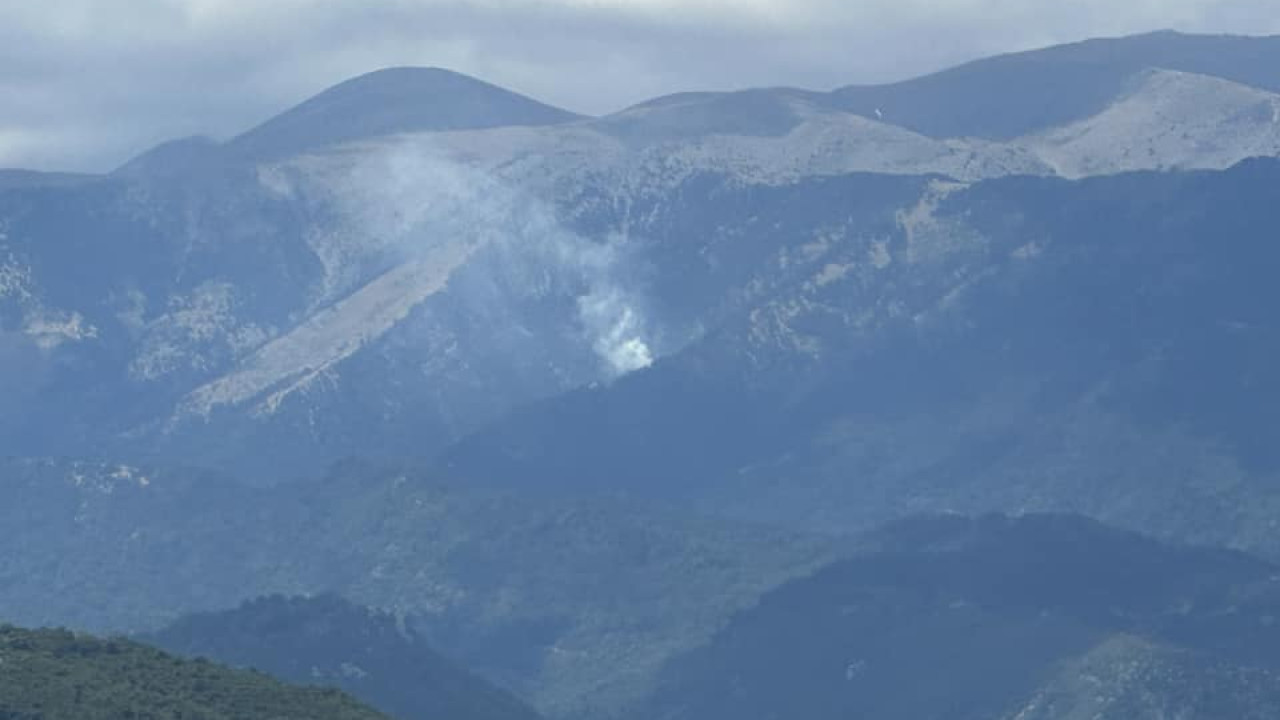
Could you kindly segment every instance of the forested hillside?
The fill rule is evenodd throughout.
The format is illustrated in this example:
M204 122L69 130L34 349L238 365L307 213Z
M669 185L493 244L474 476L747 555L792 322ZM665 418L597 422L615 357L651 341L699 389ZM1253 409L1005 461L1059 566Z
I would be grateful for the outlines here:
M291 687L258 672L228 669L205 660L184 660L124 639L101 639L64 630L28 630L0 625L0 717L11 720L389 720L384 716L360 704L338 690L323 688Z

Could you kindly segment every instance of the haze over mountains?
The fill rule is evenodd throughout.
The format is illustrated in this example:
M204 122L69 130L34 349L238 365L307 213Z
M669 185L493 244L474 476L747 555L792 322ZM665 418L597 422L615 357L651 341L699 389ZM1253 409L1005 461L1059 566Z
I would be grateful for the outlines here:
M1247 570L1223 583L1269 609L1280 497L1276 270L1280 257L1280 39L1151 34L992 58L900 84L820 92L774 89L672 95L592 119L442 69L394 68L351 79L226 142L191 137L153 148L105 177L0 171L0 457L1 619L114 631L153 631L194 611L225 611L254 596L334 593L409 621L435 647L554 718L766 716L809 701L847 717L1157 717L1160 711L1266 717L1275 702L1274 658L1249 644L1269 613L1183 593L1225 564ZM950 560L991 581L991 594L974 599L917 546L865 559L865 532L916 514L1076 513L1157 538L1147 541L1077 520L935 520ZM992 668L964 699L940 684L908 709L900 692L957 636L948 672L993 653ZM844 673L862 657L816 668L822 642L865 643L867 627L886 633L867 662L893 681L868 694ZM1156 600L1110 585L1107 612L1068 592L1138 570L1169 580ZM1029 565L1065 585L1060 604L999 583L991 567L1032 584ZM1234 618L1220 645L1170 629L1181 618ZM831 606L847 590L906 601L911 612L885 620L888 604ZM791 670L828 678L806 696L805 682L742 682ZM776 636L795 637L800 661L769 653ZM1057 538L1030 560L1014 551L1041 533ZM1224 546L1258 555L1200 555L1183 543ZM1122 552L1115 569L1078 564ZM1090 673L1112 683L1091 697Z

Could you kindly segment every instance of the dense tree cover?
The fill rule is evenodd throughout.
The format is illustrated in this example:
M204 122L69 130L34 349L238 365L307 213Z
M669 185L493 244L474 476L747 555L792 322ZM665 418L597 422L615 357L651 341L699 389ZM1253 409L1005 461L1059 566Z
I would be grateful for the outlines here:
M255 671L233 670L202 659L185 660L127 640L98 638L64 630L29 630L0 625L0 718L7 720L385 720L385 716L363 706L336 689L291 687Z
M527 699L546 715L566 715L570 706L593 718L644 692L667 656L705 641L733 611L753 603L764 590L817 566L829 556L828 541L750 525L697 517L671 508L633 502L539 499L444 485L427 473L382 469L357 462L338 467L323 482L255 490L178 470L140 470L84 463L0 461L0 617L25 626L66 625L98 632L143 632L161 628L189 612L227 609L255 596L336 593L362 606L400 609L441 652Z
M537 720L537 713L509 693L494 686L435 652L404 618L355 605L335 596L287 597L277 595L252 600L229 612L200 613L182 618L164 631L146 637L147 641L184 656L203 656L235 666L255 668L292 683L332 685L395 717L410 720L443 718L449 720Z
M858 552L766 595L756 607L740 614L708 645L671 662L649 702L628 717L637 720L901 719L1006 720L1125 720L1167 718L1280 718L1280 589L1275 565L1236 552L1169 545L1074 516L1030 515L1014 518L995 515L973 519L957 516L913 518L869 535Z

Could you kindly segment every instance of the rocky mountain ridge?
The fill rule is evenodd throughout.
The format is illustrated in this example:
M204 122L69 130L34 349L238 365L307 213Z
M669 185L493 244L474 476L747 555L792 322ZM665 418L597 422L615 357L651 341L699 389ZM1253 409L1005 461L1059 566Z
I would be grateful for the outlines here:
M23 420L0 414L9 453L119 456L153 453L276 481L258 459L268 448L295 447L288 476L314 474L332 460L373 447L377 453L430 455L527 403L616 378L677 353L722 325L735 302L757 302L757 318L780 312L764 288L777 286L787 269L753 268L754 277L723 287L704 258L738 251L706 244L739 218L702 218L682 199L710 183L740 196L842 175L925 177L967 185L1023 175L1080 177L1141 170L1221 169L1279 148L1275 83L1253 70L1255 55L1272 51L1270 39L1209 39L1161 34L995 59L991 68L1034 66L1049 74L1085 66L1116 79L1105 103L1067 121L1046 122L1006 138L895 126L893 112L862 112L856 88L828 94L788 90L692 94L655 100L603 118L581 118L444 70L395 69L348 81L230 143L193 140L162 146L104 179L17 182L0 194L0 375L33 377L13 388ZM911 231L919 210L936 202L936 182L911 198L895 196L893 232ZM837 227L797 227L814 253ZM927 99L939 81L927 78L891 91ZM695 311L677 301L699 291L719 298ZM830 262L823 286L847 269ZM963 77L984 77L981 64L963 69ZM1034 98L1006 97L1011 109Z

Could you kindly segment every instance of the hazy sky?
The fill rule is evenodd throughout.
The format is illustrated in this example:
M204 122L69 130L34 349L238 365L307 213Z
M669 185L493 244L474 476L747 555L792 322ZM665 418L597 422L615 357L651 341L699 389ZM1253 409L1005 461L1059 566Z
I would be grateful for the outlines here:
M435 65L465 72L579 112L601 114L653 96L681 90L786 85L825 89L845 84L899 79L984 55L1086 38L1172 28L1188 32L1280 33L1277 0L0 0L0 166L103 171L164 139L196 134L226 138L346 77L391 65Z

